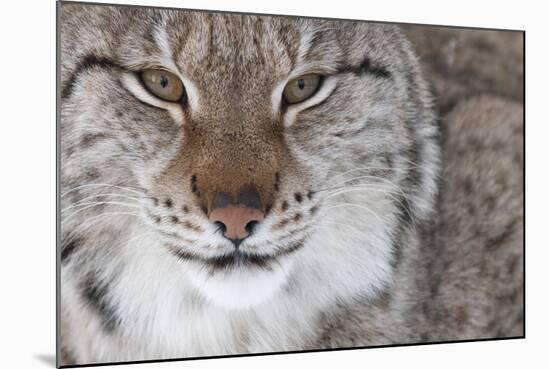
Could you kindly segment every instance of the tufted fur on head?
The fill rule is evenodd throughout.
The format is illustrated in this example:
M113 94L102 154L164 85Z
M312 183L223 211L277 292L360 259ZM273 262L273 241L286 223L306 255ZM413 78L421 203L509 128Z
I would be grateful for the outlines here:
M355 22L89 5L62 3L60 12L61 32L61 322L63 351L77 363L135 360L321 348L320 329L335 307L381 305L398 282L400 289L393 306L378 317L398 326L414 290L419 233L431 216L436 195L440 152L431 100L411 47L396 26ZM234 197L246 186L255 187L266 216L236 250L208 217L215 193L224 192ZM179 77L185 88L185 100L175 103L158 99L146 89L138 73L153 68L166 70ZM286 83L307 73L322 75L320 87L310 99L290 106L281 98ZM362 342L369 343L367 331Z

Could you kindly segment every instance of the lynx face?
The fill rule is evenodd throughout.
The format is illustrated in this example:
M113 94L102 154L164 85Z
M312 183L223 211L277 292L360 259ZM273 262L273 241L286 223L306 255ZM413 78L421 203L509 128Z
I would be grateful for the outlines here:
M62 202L63 262L89 272L101 270L99 279L140 280L159 279L188 281L203 299L228 309L254 307L273 301L296 286L317 290L322 299L371 294L391 283L392 267L399 262L400 233L413 231L415 222L426 217L431 209L438 155L429 99L408 44L394 26L227 14L217 15L189 12L99 8L94 12L81 13L70 6L62 7ZM116 263L121 269L104 267Z

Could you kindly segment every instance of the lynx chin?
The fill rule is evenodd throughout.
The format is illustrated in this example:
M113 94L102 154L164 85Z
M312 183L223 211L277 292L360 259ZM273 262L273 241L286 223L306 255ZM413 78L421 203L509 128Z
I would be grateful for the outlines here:
M388 344L495 335L487 326L502 307L491 305L489 309L472 296L483 287L472 285L466 298L455 292L460 275L471 271L450 261L447 269L437 267L443 245L453 245L436 233L442 173L439 130L430 94L411 46L396 26L371 23L89 5L64 3L60 7L61 41L60 129L61 149L61 364L70 364L174 358ZM515 315L502 313L506 334L516 333ZM460 309L465 309L460 328L452 328Z

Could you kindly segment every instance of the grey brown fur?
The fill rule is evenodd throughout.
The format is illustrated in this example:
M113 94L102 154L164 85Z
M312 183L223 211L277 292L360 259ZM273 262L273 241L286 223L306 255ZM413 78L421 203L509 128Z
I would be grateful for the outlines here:
M394 291L387 291L374 305L342 306L323 318L322 338L311 347L352 347L372 343L378 345L414 342L429 342L522 336L524 332L523 287L523 178L522 105L490 96L481 96L461 103L444 119L443 160L444 165L439 205L437 209L438 219L422 233L425 243L421 243L419 253L423 259L407 265L416 271L406 270L400 274ZM395 314L393 321L406 320L410 329L405 331L401 325L387 324L388 314ZM413 291L402 291L400 286L407 284L411 276L415 274ZM408 262L412 256L403 256Z
M523 112L521 86L521 41L517 35L407 27L362 23L108 7L62 3L61 8L61 191L62 195L61 272L61 364L152 359L518 336L523 335ZM242 247L243 254L237 259L206 217L215 191L236 192L249 181L255 184L268 209L266 219ZM182 74L190 98L180 106L163 103L143 92L135 74L160 65ZM305 66L308 73L321 73L327 77L310 106L277 108L276 88L296 69ZM418 47L419 61L404 34ZM423 74L434 88L435 104ZM502 70L514 77L502 79Z

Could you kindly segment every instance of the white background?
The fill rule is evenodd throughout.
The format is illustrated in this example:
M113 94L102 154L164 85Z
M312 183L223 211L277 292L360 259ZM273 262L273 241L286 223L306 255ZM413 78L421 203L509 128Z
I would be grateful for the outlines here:
M55 349L55 4L53 0L1 1L0 81L1 86L0 129L0 367L12 368L52 367ZM137 368L204 368L225 367L229 368L332 367L396 367L449 368L478 367L517 368L536 360L536 366L547 366L549 361L543 349L548 347L549 281L550 257L546 222L548 218L549 125L549 52L548 12L543 9L544 2L459 0L450 1L388 0L372 2L353 0L299 2L295 0L279 0L261 3L252 1L144 1L134 0L129 3L137 4L329 17L520 29L526 30L527 124L527 329L527 340L438 345L287 355L179 362L131 366Z

